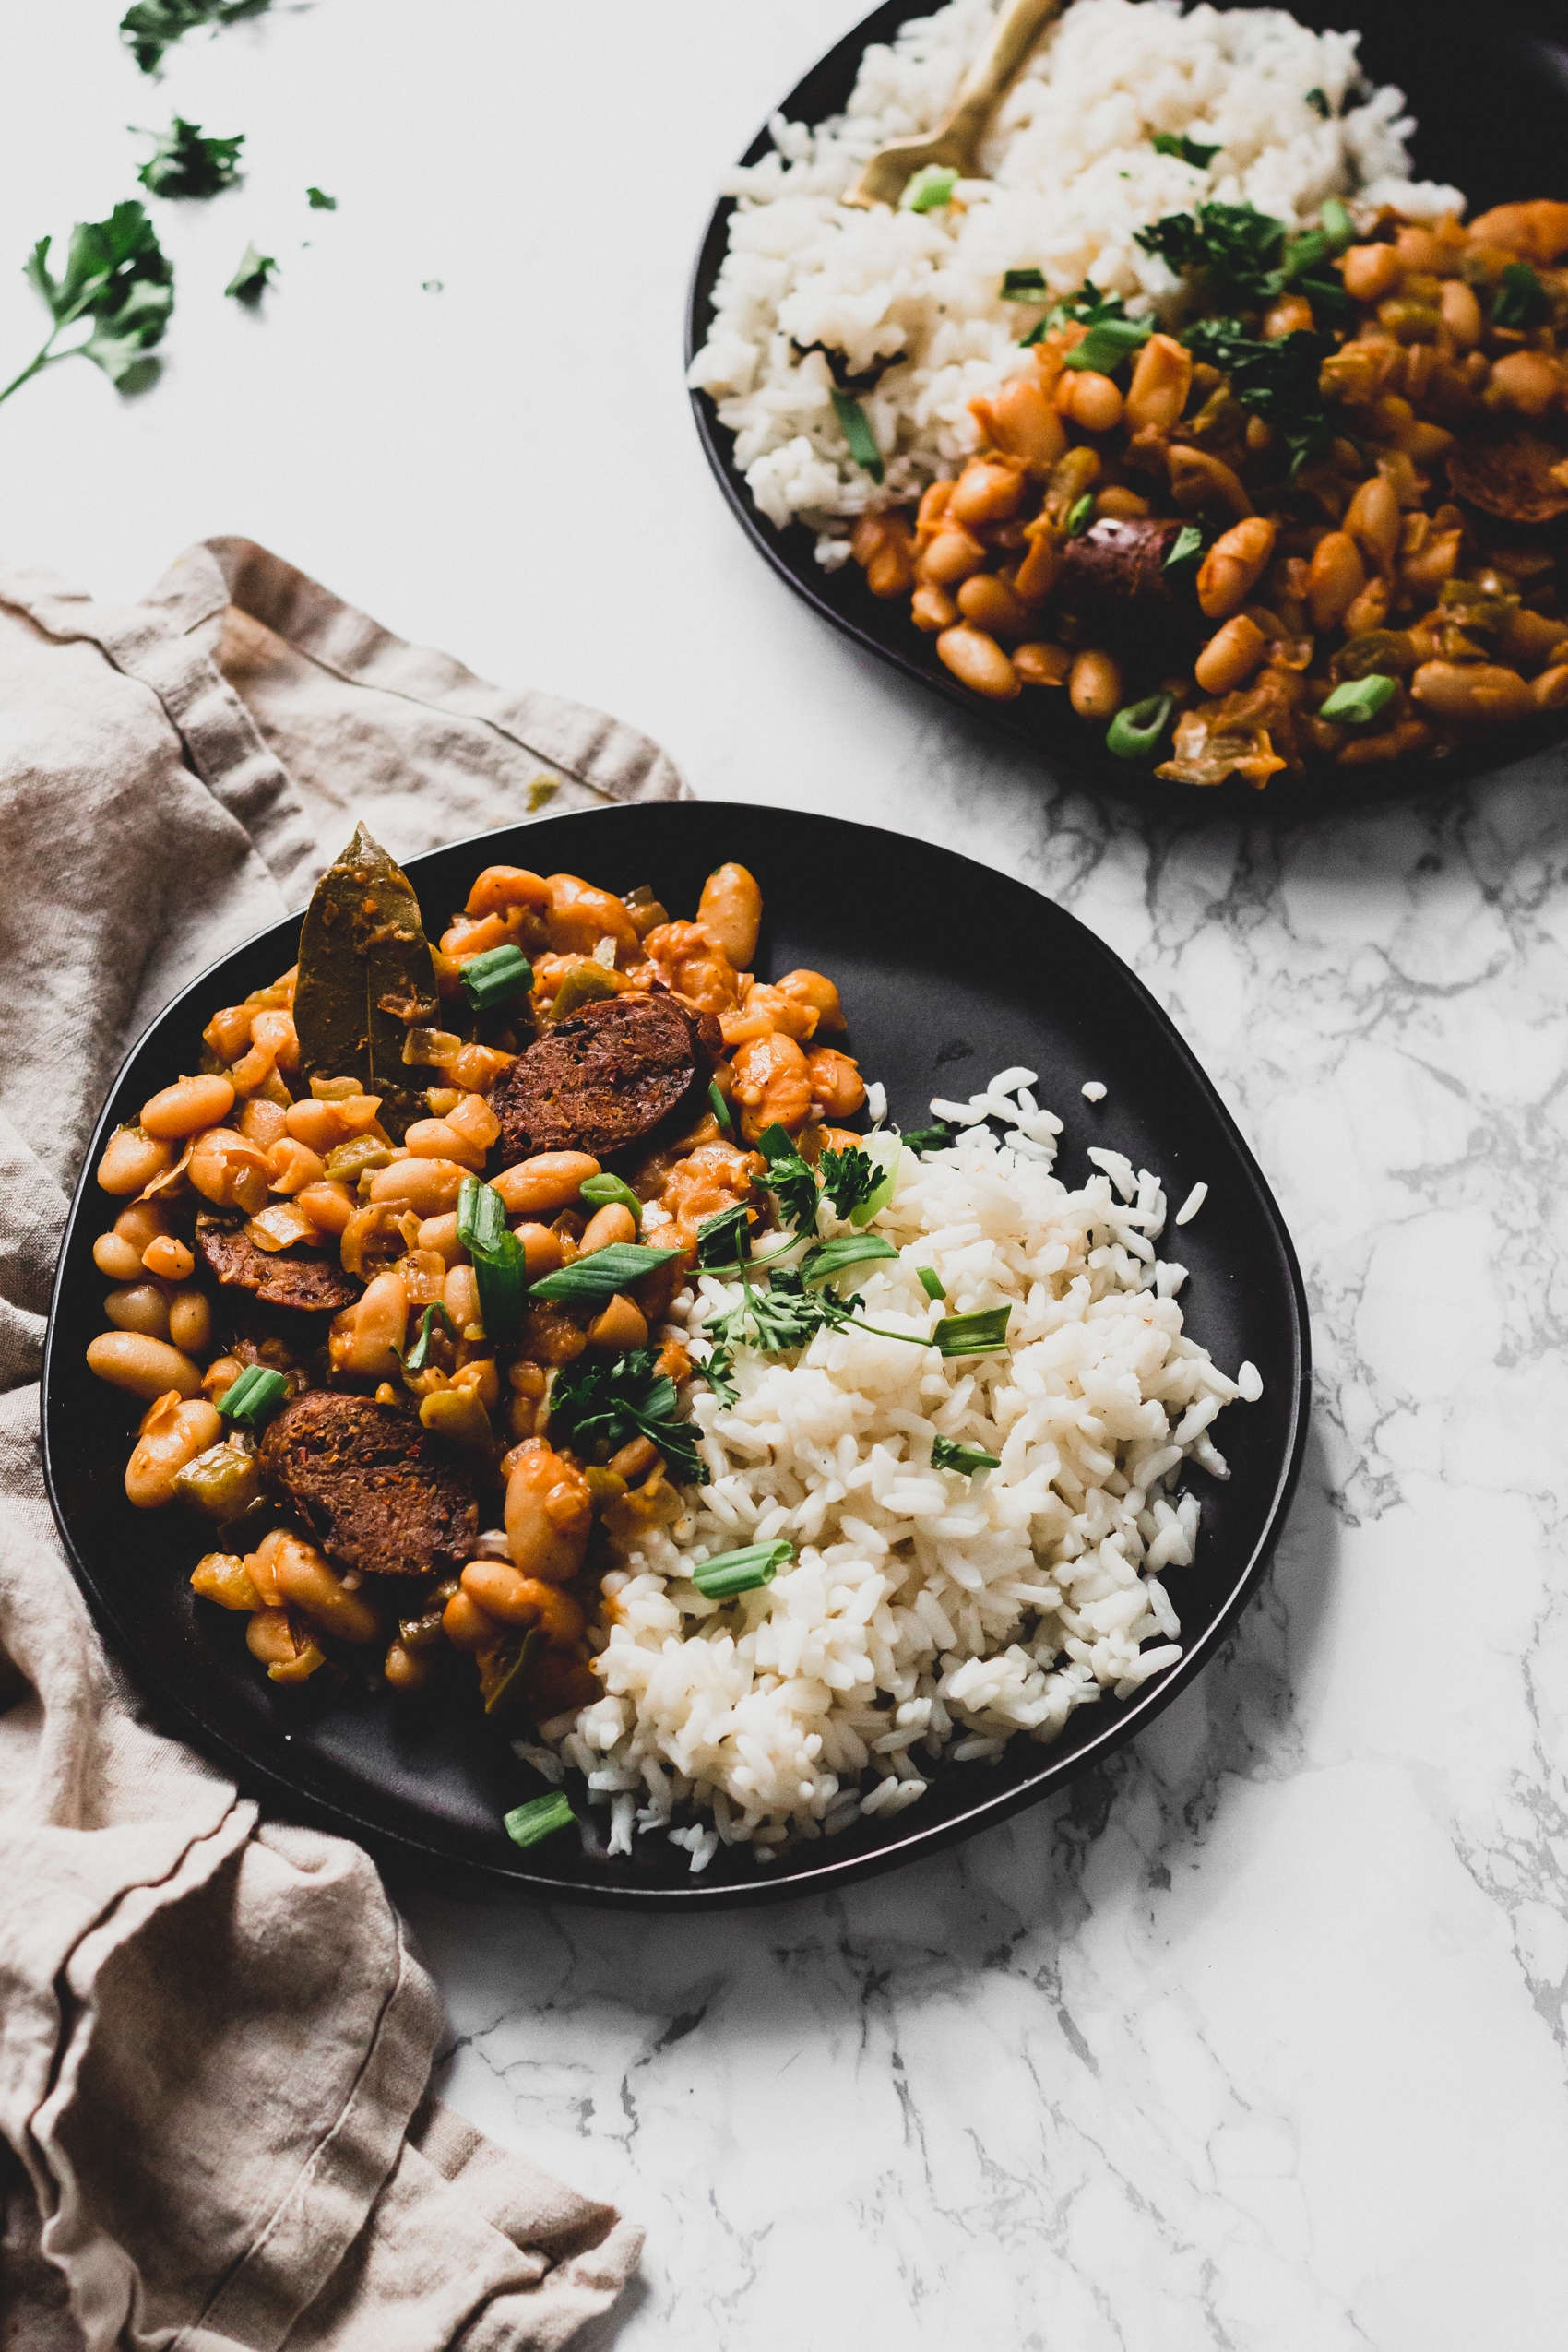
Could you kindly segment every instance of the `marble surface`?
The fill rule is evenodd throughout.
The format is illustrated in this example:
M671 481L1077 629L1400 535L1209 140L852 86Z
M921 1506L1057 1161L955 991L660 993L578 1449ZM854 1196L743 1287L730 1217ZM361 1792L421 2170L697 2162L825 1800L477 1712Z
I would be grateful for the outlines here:
M495 2136L647 2221L643 2284L603 2345L743 2352L871 2341L891 2352L984 2344L1014 2352L1453 2352L1560 2345L1568 2139L1562 2040L1568 1619L1560 1558L1568 1468L1562 1153L1568 956L1568 776L1561 754L1472 786L1290 826L1091 804L858 659L796 604L751 553L704 472L679 385L683 286L714 181L775 99L855 15L845 0L578 0L566 11L532 0L324 0L189 48L152 90L114 51L113 6L57 0L7 29L0 184L11 251L130 190L128 123L182 113L251 137L247 188L172 224L181 295L165 382L130 405L75 362L0 410L6 552L129 594L196 536L249 531L410 635L449 647L489 677L543 684L614 708L662 739L703 794L836 809L959 847L1061 898L1126 956L1184 1026L1277 1189L1308 1273L1319 1384L1306 1475L1272 1574L1224 1656L1112 1768L959 1851L826 1902L681 1926L491 1907L398 1884L449 2003L449 2096ZM281 287L255 320L218 297L248 236L283 260ZM31 350L31 298L0 270L0 353ZM303 212L307 180L340 196L335 216Z

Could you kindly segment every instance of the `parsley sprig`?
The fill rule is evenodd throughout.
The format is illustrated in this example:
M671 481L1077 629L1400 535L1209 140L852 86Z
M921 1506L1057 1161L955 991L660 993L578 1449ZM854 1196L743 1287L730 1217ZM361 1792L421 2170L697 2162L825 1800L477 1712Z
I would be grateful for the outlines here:
M216 29L267 12L271 0L135 0L121 20L120 32L140 69L150 76L159 70L166 50L181 40L186 32L205 27Z
M171 199L207 199L236 184L240 176L238 158L245 138L243 134L230 137L204 137L200 125L175 115L167 132L146 134L155 138L154 152L137 172L137 181L156 197Z
M1182 339L1196 357L1216 366L1229 377L1233 394L1242 406L1265 418L1288 453L1292 480L1302 467L1327 453L1335 432L1323 402L1319 380L1322 362L1335 349L1332 338L1302 330L1270 342L1250 338L1240 319L1222 318L1200 321L1186 330Z
M647 1437L663 1455L672 1474L681 1484L704 1483L704 1468L696 1449L697 1431L691 1423L674 1419L678 1393L673 1380L656 1372L656 1351L646 1347L609 1360L586 1355L559 1371L550 1396L550 1429L587 1450L602 1443L612 1453L639 1435Z
M151 354L164 335L173 305L173 270L139 199L117 205L106 221L77 223L72 232L64 273L57 279L48 266L53 239L40 240L25 266L25 273L49 307L53 322L50 337L33 359L0 393L1 401L46 367L77 354L90 360L124 392L139 390L155 378L160 362ZM74 326L88 321L92 330L81 339L57 350L58 339Z

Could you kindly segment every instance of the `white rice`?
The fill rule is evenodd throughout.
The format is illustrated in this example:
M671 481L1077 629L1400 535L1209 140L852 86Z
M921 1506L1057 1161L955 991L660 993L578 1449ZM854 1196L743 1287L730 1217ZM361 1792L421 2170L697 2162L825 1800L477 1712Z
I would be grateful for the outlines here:
M709 338L691 366L690 382L714 395L756 505L779 528L799 517L819 529L818 559L832 569L848 555L847 524L867 507L909 498L934 478L954 473L977 443L967 403L1033 364L1018 339L1040 313L1000 301L1004 270L1038 267L1054 295L1073 291L1087 278L1128 299L1132 311L1170 310L1178 281L1134 242L1134 232L1165 214L1208 201L1252 202L1297 230L1312 223L1331 194L1429 219L1465 208L1457 189L1409 182L1403 94L1360 81L1355 33L1313 33L1279 9L1181 7L1178 0L1078 0L1048 35L998 111L980 161L986 177L959 183L955 204L936 211L849 208L838 198L883 140L932 128L988 31L995 0L954 0L866 53L846 114L814 127L773 120L774 153L732 175L724 192L737 196ZM873 389L856 391L887 466L881 489L851 460L832 404L833 378L817 343L832 347L854 378L885 367ZM1151 138L1164 131L1219 148L1206 171L1154 152ZM1325 120L1308 99L1320 90L1332 111Z
M1073 1191L1051 1172L1059 1122L1036 1102L1033 1072L1013 1067L964 1105L932 1105L964 1125L951 1148L899 1158L893 1201L873 1221L900 1254L847 1273L864 1321L922 1336L943 1316L1012 1303L1009 1354L963 1360L849 1328L821 1335L794 1360L739 1353L731 1408L699 1383L694 1408L711 1483L603 1582L613 1619L596 1660L606 1695L542 1728L547 1749L586 1776L591 1801L609 1808L608 1852L629 1852L636 1833L664 1830L704 1869L720 1843L748 1842L757 1857L917 1803L937 1762L994 1761L1016 1734L1048 1742L1079 1705L1131 1694L1181 1658L1179 1615L1163 1578L1192 1564L1201 1506L1176 1484L1187 1461L1226 1478L1210 1428L1225 1405L1263 1389L1251 1364L1232 1382L1185 1333L1174 1293L1184 1272L1157 1257L1168 1204L1157 1177L1108 1148L1087 1154L1097 1171ZM781 1538L797 1550L772 1585L723 1603L703 1598L691 1571L715 1554ZM704 1324L740 1299L739 1287L704 1274L673 1312L700 1357ZM931 1467L938 1435L1000 1456L1000 1468L969 1477ZM934 1267L947 1301L932 1301L916 1274ZM822 1231L849 1231L824 1205Z

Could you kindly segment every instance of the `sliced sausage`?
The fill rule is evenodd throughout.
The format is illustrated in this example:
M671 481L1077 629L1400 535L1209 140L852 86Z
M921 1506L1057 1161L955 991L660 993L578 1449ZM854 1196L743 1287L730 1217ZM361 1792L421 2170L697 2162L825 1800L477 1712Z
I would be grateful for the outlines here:
M1568 480L1556 479L1556 469L1564 468L1565 450L1542 434L1524 428L1495 437L1473 437L1449 450L1446 460L1449 483L1455 495L1490 516L1525 526L1550 522L1568 512Z
M237 1225L198 1219L196 1236L196 1251L220 1285L248 1290L266 1305L314 1313L337 1312L355 1302L361 1287L321 1253L297 1251L271 1253L262 1251Z
M478 1531L478 1509L469 1471L445 1442L423 1428L412 1409L320 1389L299 1397L267 1427L257 1452L262 1473L281 1488L329 1556L339 1564L366 1574L452 1574L471 1556Z
M1182 525L1180 520L1105 517L1096 521L1079 537L1066 541L1060 594L1063 603L1096 618L1123 616L1129 620L1153 614L1167 615L1178 609L1178 584L1163 566Z
M497 1083L490 1099L502 1127L495 1158L498 1170L541 1152L577 1148L603 1158L646 1139L707 1077L721 1051L721 1035L715 1016L687 1005L667 992L589 1002L553 1025L519 1057Z

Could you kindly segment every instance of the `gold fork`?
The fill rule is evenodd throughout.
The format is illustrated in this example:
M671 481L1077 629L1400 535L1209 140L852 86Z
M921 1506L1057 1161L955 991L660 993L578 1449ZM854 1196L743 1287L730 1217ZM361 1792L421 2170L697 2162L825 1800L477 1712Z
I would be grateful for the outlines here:
M1060 11L1064 0L1003 0L988 43L966 73L954 105L934 133L887 142L873 155L842 201L867 208L880 203L896 208L911 175L928 165L956 169L961 176L974 176L978 147L995 108L1030 55L1046 26Z

